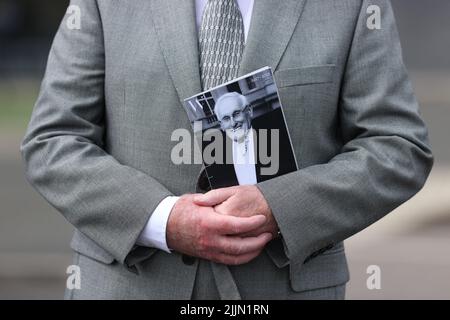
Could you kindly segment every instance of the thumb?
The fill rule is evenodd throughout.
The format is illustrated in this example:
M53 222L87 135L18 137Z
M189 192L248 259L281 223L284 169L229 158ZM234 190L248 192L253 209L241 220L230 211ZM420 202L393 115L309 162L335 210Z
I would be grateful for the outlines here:
M235 194L235 190L232 188L221 188L223 189L218 189L212 190L208 192L205 194L196 195L194 198L194 203L200 206L211 206L209 207L215 206L225 201L233 195Z

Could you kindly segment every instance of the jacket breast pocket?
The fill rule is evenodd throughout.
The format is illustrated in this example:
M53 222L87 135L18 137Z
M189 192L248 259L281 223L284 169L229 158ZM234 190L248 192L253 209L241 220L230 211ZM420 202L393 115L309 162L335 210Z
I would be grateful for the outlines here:
M335 76L336 66L334 65L320 65L316 66L310 66L297 68L283 69L275 71L274 75L276 80L277 86L280 88L298 86L316 84L329 83L333 82Z

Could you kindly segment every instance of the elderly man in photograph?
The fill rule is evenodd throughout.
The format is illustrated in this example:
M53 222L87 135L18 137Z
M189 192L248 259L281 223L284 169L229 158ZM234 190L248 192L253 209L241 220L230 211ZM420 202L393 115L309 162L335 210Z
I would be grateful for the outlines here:
M230 92L220 96L215 103L214 111L221 129L207 130L203 137L203 152L214 150L214 157L204 153L204 161L206 168L204 172L205 177L200 176L200 186L203 181L207 185L203 189L213 188L214 189L237 185L253 185L297 170L296 161L291 145L290 138L284 120L282 109L278 105L274 110L268 103L263 113L253 119L253 106L249 104L247 98L238 92ZM210 138L207 131L212 131L214 137L220 137L221 141L216 148L212 147L217 143L216 138Z
M233 170L233 175L226 171L228 170L223 170L224 166L219 163L217 173L212 174L213 178L216 178L216 174L223 173L237 180L233 185L252 185L257 183L257 177L254 133L251 122L252 118L252 108L244 96L236 92L232 92L223 95L218 99L215 105L214 112L220 124L220 128L225 134L227 138L231 140L231 147ZM227 142L225 138L223 142L225 151L222 155L223 162L226 162L226 150Z
M21 148L29 181L76 229L70 246L75 251L73 264L81 269L80 289L66 290L66 299L343 299L349 276L343 241L380 219L418 192L425 182L433 163L425 125L404 66L392 8L389 0L144 0L122 1L100 0L71 0L71 7L61 24L50 52L46 74ZM265 66L270 66L274 72L299 168L294 172L259 183L205 191L199 182L201 164L176 165L171 161L172 131L191 127L182 105L183 99Z

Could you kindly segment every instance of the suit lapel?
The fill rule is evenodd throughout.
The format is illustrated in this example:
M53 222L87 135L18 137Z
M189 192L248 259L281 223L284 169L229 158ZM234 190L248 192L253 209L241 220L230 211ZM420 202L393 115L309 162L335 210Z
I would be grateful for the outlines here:
M307 0L255 0L251 24L247 41L239 71L239 75L241 76L265 66L270 66L274 70L276 69L296 27L300 18Z
M150 5L152 18L162 51L171 77L179 97L180 101L190 97L201 91L201 86L199 66L199 55L197 30L195 18L195 0L153 0L148 2Z
M195 19L195 0L189 0L178 1L172 0L153 0L148 2L151 8L152 19L169 72L179 97L180 101L202 91L199 66L199 55L197 29ZM240 76L265 66L270 66L274 70L276 69L302 14L305 4L307 0L255 0L251 24L247 41L239 71Z

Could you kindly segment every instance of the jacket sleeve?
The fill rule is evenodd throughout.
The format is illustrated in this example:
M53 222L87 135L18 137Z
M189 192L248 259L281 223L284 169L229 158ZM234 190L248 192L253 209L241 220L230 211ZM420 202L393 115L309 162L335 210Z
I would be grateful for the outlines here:
M432 167L433 159L429 145L426 127L420 116L419 108L403 63L400 43L390 2L386 0L363 1L344 75L339 108L340 117L339 121L343 145L339 153L327 163L312 166L284 176L257 184L269 204L278 223L286 245L288 258L295 263L301 263L314 253L348 238L381 218L410 198L422 188ZM367 9L372 3L381 7L382 19L381 30L371 30L366 26Z
M117 261L124 263L151 214L160 202L172 193L152 177L135 169L120 163L103 149L105 129L105 99L104 95L105 63L103 31L99 10L95 1L72 0L71 5L80 9L71 14L66 14L58 31L51 49L46 72L38 99L33 111L26 135L22 143L21 150L26 167L26 175L28 180L47 201L63 214L66 219L79 231L113 256ZM79 12L80 29L76 29L76 16Z

